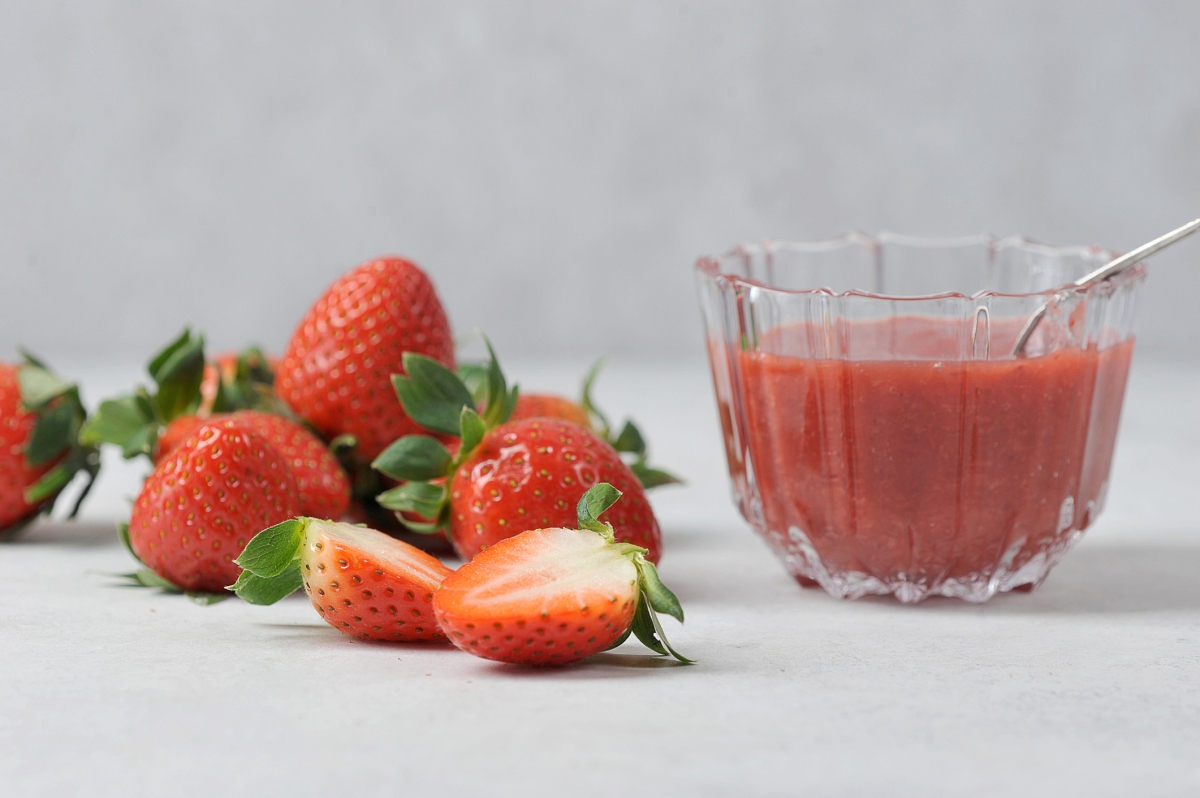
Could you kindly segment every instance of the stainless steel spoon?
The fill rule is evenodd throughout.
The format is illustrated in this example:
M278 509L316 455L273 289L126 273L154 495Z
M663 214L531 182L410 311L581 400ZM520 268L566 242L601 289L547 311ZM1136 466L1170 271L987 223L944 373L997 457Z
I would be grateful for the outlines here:
M1109 279L1148 257L1175 243L1200 229L1200 219L1196 219L1113 260L1100 268L1080 278L1072 284L1076 287L1082 287L1100 281ZM1031 316L1022 329L1012 349L1012 356L1020 357L1033 332L1048 311L1050 303L1046 302Z

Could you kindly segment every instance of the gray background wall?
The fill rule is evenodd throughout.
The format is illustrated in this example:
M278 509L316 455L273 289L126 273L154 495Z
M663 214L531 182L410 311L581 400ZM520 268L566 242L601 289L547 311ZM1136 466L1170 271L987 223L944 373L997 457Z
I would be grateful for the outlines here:
M1131 247L1200 214L1200 2L655 2L206 3L48 2L0 5L0 351L22 343L54 357L142 357L187 321L202 326L219 347L257 340L279 349L310 302L333 278L362 259L384 252L407 253L433 274L458 329L481 327L511 356L700 352L690 265L697 254L764 237L824 237L853 227L937 234L1024 232L1048 241ZM1156 259L1143 313L1144 347L1200 354L1200 240Z

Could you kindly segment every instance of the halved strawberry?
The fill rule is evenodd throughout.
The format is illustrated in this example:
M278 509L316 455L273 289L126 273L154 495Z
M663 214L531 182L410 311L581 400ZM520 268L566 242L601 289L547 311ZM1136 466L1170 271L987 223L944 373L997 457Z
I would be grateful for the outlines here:
M683 611L675 595L661 583L643 548L616 541L612 526L597 519L621 494L608 483L591 488L580 500L577 509L580 530L557 528L531 530L497 543L447 577L434 595L433 606L439 623L455 646L474 655L496 661L529 665L565 665L621 644L631 632L656 653L670 654L683 663L691 662L668 645L655 611L664 612L683 622Z
M357 638L396 641L433 641L446 639L433 617L431 602L435 589L452 572L438 560L414 547L369 528L311 518L299 518L283 522L256 535L236 562L244 569L230 589L252 604L272 604L303 586L314 607L328 623L344 633Z
M456 454L431 436L409 435L393 443L372 464L379 472L406 483L378 495L380 505L401 513L414 513L432 522L422 526L406 519L409 528L430 531L446 529L458 554L468 560L488 545L529 529L570 525L575 517L574 507L588 487L607 480L628 494L618 525L618 538L647 548L652 562L661 556L661 532L640 483L617 451L586 428L568 422L540 419L512 422L505 421L518 400L515 387L510 391L493 353L488 370L488 395L483 416L475 412L473 395L459 377L435 361L408 352L405 357L407 376L395 377L396 392L409 415L428 430L460 436L461 448Z

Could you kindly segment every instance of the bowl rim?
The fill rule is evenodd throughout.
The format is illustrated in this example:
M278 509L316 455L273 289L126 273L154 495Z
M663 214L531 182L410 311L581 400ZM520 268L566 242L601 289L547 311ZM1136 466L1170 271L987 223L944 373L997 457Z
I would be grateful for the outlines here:
M1121 252L1098 245L1061 245L1049 244L1021 234L1000 237L987 233L940 237L907 234L884 230L873 236L858 230L852 231L830 238L806 240L769 239L758 243L748 242L739 244L718 255L701 255L694 264L695 271L708 277L782 295L863 298L891 301L923 301L947 299L963 299L973 301L990 298L1023 299L1038 298L1047 299L1067 293L1083 295L1111 292L1122 286L1145 277L1147 262L1140 262L1112 278L1081 286L1069 282L1033 292L1006 292L986 288L972 294L953 291L919 295L891 294L857 290L835 291L826 287L792 289L775 286L758 279L724 272L720 265L727 259L779 252L823 253L858 245L874 251L877 258L884 244L946 249L970 246L987 246L993 253L1008 248L1020 248L1045 256L1086 256L1099 259L1098 266L1120 256Z

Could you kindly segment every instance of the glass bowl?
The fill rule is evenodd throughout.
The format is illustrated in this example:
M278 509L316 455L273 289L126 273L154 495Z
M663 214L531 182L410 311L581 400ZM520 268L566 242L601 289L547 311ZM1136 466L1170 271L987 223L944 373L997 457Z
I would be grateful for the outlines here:
M700 258L696 266L708 349L736 505L804 586L819 586L838 598L890 593L906 604L937 594L981 603L1001 591L1037 586L1103 508L1133 343L1137 295L1146 275L1141 263L1110 281L1076 289L1069 284L1114 257L1099 247L1053 247L1016 237L999 240L987 235L950 239L852 233L829 241L743 245L721 256ZM1045 302L1050 308L1019 358L1011 352L1023 324Z

